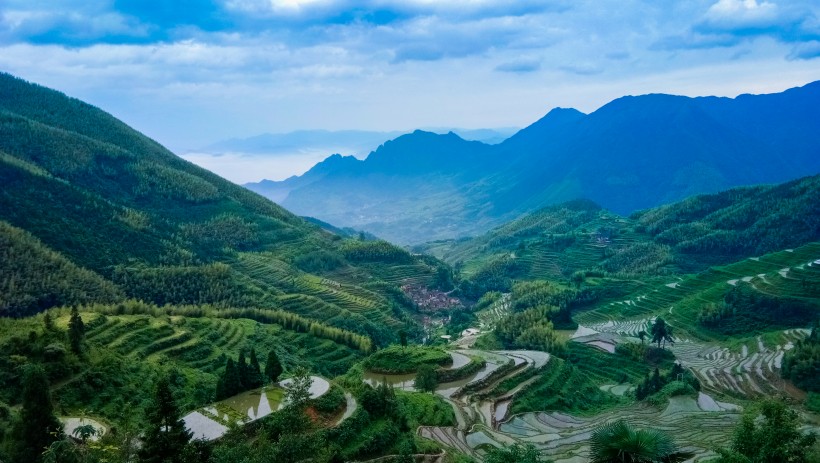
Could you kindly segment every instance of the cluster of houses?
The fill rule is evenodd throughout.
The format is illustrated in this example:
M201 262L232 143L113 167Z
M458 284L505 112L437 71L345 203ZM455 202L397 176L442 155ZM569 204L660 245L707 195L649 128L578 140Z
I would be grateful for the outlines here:
M425 287L416 285L405 285L400 288L413 302L421 311L436 311L447 310L458 307L463 307L462 303L458 298L450 297L447 293L437 290L429 289Z

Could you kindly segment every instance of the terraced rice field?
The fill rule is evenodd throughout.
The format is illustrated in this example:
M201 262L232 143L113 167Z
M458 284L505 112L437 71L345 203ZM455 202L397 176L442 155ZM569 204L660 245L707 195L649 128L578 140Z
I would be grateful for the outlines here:
M580 314L577 319L581 325L572 340L587 344L612 352L618 342L636 342L640 331L648 332L656 316L661 316L675 328L676 342L669 347L682 364L693 371L706 390L738 397L756 397L789 390L779 376L783 356L793 343L807 335L808 330L803 328L790 329L744 340L734 339L730 341L731 349L718 342L715 336L698 329L696 317L701 304L708 302L720 302L731 285L747 284L759 291L776 295L807 298L816 298L820 279L820 263L814 263L820 255L820 244L814 243L799 249L785 251L747 260L668 283L649 291L639 293L630 299L613 302ZM624 312L641 315L631 318L620 318Z
M728 403L718 402L703 393L696 399L688 397L674 397L663 410L643 404L623 406L592 417L577 417L555 412L526 413L507 417L511 398L538 378L531 377L505 393L483 400L476 399L472 394L454 399L454 395L444 395L456 411L458 425L453 427L421 427L418 431L420 436L431 439L468 455L481 458L489 447L517 443L532 443L556 462L586 462L589 454L587 442L594 427L604 422L625 418L637 426L655 428L672 432L681 445L697 454L696 462L713 455L710 449L725 442L739 416L738 407ZM512 360L523 367L511 372L492 382L493 385L512 377L525 376L522 372L543 366L550 360L547 354L527 351L484 352L490 360ZM468 351L472 356L482 351Z
M251 320L237 319L198 318L176 316L168 317L153 317L146 315L123 315L103 317L94 313L83 313L83 318L88 321L87 338L89 343L112 350L124 355L151 360L171 358L186 366L209 373L215 373L223 366L227 356L237 359L241 349L249 350L252 346L256 348L258 355L263 356L272 348L279 349L285 362L293 364L310 358L316 371L328 375L340 374L361 358L362 354L342 345L304 333L286 330L278 325L266 325Z
M610 322L615 323L625 323L625 317L637 321L661 316L677 328L677 335L709 341L722 339L698 329L697 319L702 304L722 301L725 293L735 285L746 284L763 293L816 300L820 299L820 264L813 263L820 258L820 243L812 243L797 249L784 251L749 259L722 267L716 267L702 273L675 279L655 287L640 288L623 300L608 302L576 315L576 321L585 326L592 327Z

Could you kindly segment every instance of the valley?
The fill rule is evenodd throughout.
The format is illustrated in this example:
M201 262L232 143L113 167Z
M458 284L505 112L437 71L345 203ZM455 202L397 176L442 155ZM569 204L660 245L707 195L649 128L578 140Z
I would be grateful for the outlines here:
M645 461L736 462L753 455L739 443L774 423L791 433L770 443L780 451L820 458L812 433L820 432L820 179L812 162L780 183L744 186L759 178L739 176L693 195L667 191L663 204L601 205L574 195L587 191L619 198L606 189L522 195L510 171L499 171L491 183L484 175L500 149L543 147L539 136L583 124L597 127L608 113L628 113L639 98L619 100L591 115L559 110L494 148L456 136L413 133L384 144L365 162L335 158L301 180L317 187L304 201L320 196L346 217L358 214L333 195L335 163L360 166L357 202L388 201L393 215L410 225L397 234L351 222L303 218L254 193L187 162L98 108L6 74L0 76L0 462L181 463L354 462L522 463L600 461L600 438L620 423L671 441L664 454ZM762 99L750 96L721 101L651 96L662 109L672 100L675 114L697 107L730 126L741 102L751 113ZM391 169L406 169L394 153L419 162L411 180L381 176ZM765 98L770 101L814 94L817 83ZM428 214L435 202L446 201L442 222L430 222ZM396 193L385 197L369 182L376 177ZM411 208L403 189L426 199ZM476 202L484 204L482 214L470 212Z

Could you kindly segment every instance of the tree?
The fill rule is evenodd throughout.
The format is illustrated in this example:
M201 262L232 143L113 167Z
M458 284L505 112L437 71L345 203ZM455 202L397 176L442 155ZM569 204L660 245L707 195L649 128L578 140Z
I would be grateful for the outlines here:
M294 372L294 376L282 383L285 390L285 395L288 405L297 408L303 408L307 403L310 398L310 388L313 381L309 374L308 370L303 367L299 367Z
M175 402L168 376L161 376L156 385L154 399L146 411L146 420L148 424L143 440L143 445L138 453L140 460L145 463L182 463L184 451L192 436L191 432L187 430Z
M652 342L657 343L659 348L661 348L661 343L663 343L663 348L665 348L666 341L673 342L672 331L672 327L666 324L665 320L659 317L655 321L651 328Z
M54 415L48 379L44 369L38 365L28 365L23 372L22 387L22 407L19 418L12 431L13 441L16 445L12 450L13 462L32 462L39 461L41 454L56 441L60 440L64 428Z
M241 350L239 356L237 364L238 376L239 376L240 386L237 392L240 392L251 388L250 383L251 382L249 365L248 365L244 350Z
M249 382L251 388L256 388L262 386L263 380L261 372L261 368L259 363L257 355L254 348L251 348L249 360Z
M55 327L52 316L51 315L49 311L45 311L43 315L43 319L44 327L45 331L49 332L54 331Z
M283 372L283 368L280 362L275 350L273 349L269 352L265 368L265 375L272 383L276 383L278 379Z
M95 427L89 424L79 426L72 431L72 436L73 436L81 441L81 443L85 444L89 438L97 435L97 431Z
M592 463L653 463L657 462L668 463L681 462L693 457L693 453L680 451L670 436L663 432L655 429L636 429L622 419L614 422L598 426L592 433L590 440L590 447Z
M76 306L71 309L68 335L72 351L76 354L80 355L82 348L82 342L84 338L85 330L85 326Z
M542 456L535 446L532 444L520 445L522 444L514 444L514 445L502 448L496 448L490 451L484 459L485 463L547 463L550 461Z
M436 370L432 365L422 365L418 370L414 383L414 387L418 390L424 392L434 392L438 385L438 378Z
M216 399L219 400L235 395L242 391L242 380L239 369L236 365L232 358L228 358L225 369L222 376L218 380L216 391Z
M641 331L638 332L638 336L640 340L642 345L643 345L648 334L646 331L641 330Z
M403 329L399 331L399 333L400 343L403 349L407 347L408 341L407 336L407 332Z
M800 431L801 424L798 414L793 410L787 407L783 401L775 399L767 399L745 413L735 430L730 449L718 449L721 457L718 461L724 463L744 462L749 463L802 463L815 460L810 459L811 449L816 440L816 436L810 433L806 434Z

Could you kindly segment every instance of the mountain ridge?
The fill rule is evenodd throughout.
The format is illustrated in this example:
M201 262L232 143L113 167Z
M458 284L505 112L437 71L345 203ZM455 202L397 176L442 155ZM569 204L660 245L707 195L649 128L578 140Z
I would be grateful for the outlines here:
M420 130L385 143L362 161L340 167L309 183L268 184L269 189L278 189L278 201L301 215L309 215L334 224L361 229L403 244L449 238L481 233L519 215L547 205L584 197L622 215L680 200L693 194L712 193L736 186L782 182L820 172L820 142L812 134L820 131L820 81L779 93L728 97L690 97L660 94L621 97L588 114L572 109L557 108L498 145L462 143L443 135L434 139ZM247 186L265 195L262 188Z

